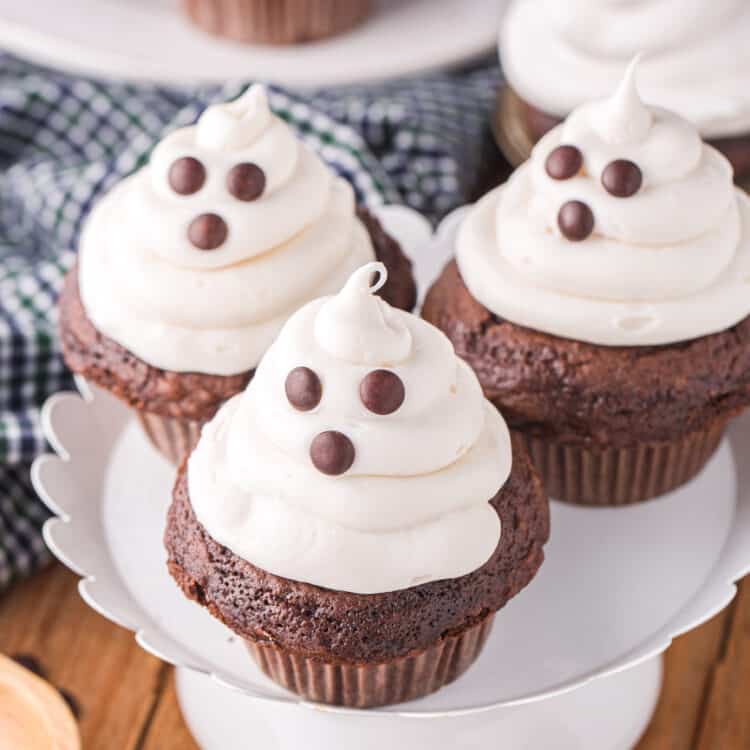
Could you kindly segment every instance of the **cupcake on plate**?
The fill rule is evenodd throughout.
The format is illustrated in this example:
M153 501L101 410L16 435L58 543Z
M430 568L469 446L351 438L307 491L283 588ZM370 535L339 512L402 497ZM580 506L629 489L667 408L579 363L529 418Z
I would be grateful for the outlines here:
M501 91L496 131L506 154L516 165L528 157L531 145L580 105L607 95L615 88L624 66L638 53L644 54L638 79L645 101L673 110L694 123L701 134L730 159L739 182L750 176L750 44L750 4L745 0L637 0L626 2L619 0L516 0L506 15L500 32L500 58L509 86Z
M316 41L348 31L364 21L371 11L372 0L181 0L181 7L186 16L198 27L210 34L240 42L283 45Z
M732 165L715 149L702 141L693 126L673 113L644 105L637 94L632 67L614 97L579 107L565 122L548 133L506 184L489 193L467 212L456 237L456 256L427 295L422 315L444 331L478 376L485 393L524 438L552 497L578 503L612 505L644 500L676 488L697 473L716 449L728 420L750 404L750 199L732 183Z
M548 505L541 483L520 443L513 443L500 413L484 399L477 379L440 332L416 316L394 309L374 294L386 279L386 267L376 262L356 271L339 295L315 300L292 317L267 353L246 391L230 400L204 430L195 451L179 471L165 534L169 570L183 591L243 638L260 668L278 683L312 701L356 707L391 704L418 698L459 677L477 657L489 633L495 612L531 581L541 564L549 528Z
M290 128L269 110L265 89L257 85L234 102L209 107L195 125L172 132L154 150L149 164L115 186L93 209L82 234L77 265L69 273L60 299L60 327L65 361L72 370L115 394L133 407L155 445L175 463L195 444L202 424L212 417L221 403L245 387L261 357L289 316L317 296L338 291L355 268L378 258L389 268L390 280L380 293L395 306L411 310L416 298L410 263L398 246L366 211L356 212L353 190L295 137Z

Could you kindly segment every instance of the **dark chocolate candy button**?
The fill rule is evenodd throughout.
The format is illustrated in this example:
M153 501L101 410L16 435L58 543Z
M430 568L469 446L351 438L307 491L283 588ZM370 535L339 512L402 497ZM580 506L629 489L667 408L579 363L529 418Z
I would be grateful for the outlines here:
M565 203L560 209L558 213L558 225L563 235L570 241L581 241L585 239L592 233L594 226L594 216L589 206L581 201L573 200Z
M574 146L568 145L561 145L556 148L548 155L545 166L548 175L554 179L559 180L565 180L574 177L580 170L583 164L583 157L579 149Z
M248 162L235 165L227 175L227 188L231 195L242 201L253 201L261 196L265 188L266 180L264 171L257 165L253 163Z
M616 197L626 198L631 196L638 192L642 184L642 173L639 167L631 161L623 159L619 159L609 163L602 172L601 179L602 184L607 191L612 195Z
M207 213L198 216L190 224L188 230L188 236L191 243L197 248L201 250L212 250L221 246L226 240L228 233L228 228L224 220L219 216L212 213Z
M171 164L168 174L168 180L171 187L175 192L181 195L187 195L195 193L200 190L205 181L206 173L204 166L200 161L192 157L181 157Z
M322 385L320 379L314 371L306 367L297 367L288 374L285 383L285 388L287 399L294 408L301 411L308 411L313 409L320 403L322 396Z
M386 415L395 412L403 403L405 396L405 390L404 385L400 377L392 371L380 369L370 372L361 382L359 391L362 402L369 411L379 415Z
M347 471L354 462L355 454L355 449L350 439L342 433L335 431L327 431L318 434L313 440L310 449L310 455L313 465L321 472L328 475L340 475Z

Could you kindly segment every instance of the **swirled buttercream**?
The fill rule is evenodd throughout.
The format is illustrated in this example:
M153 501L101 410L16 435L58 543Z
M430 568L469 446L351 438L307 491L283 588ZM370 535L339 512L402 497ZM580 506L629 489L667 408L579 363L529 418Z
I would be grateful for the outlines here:
M479 568L493 554L500 537L500 519L489 502L508 478L511 465L510 435L500 414L483 397L477 379L441 332L416 316L394 309L373 294L372 274L386 274L382 264L370 264L357 271L338 295L313 301L291 317L263 359L246 391L230 400L206 427L188 465L189 495L197 517L212 537L255 565L280 576L333 589L365 594L396 590L439 579L458 577ZM297 399L288 376L304 367L307 399ZM322 453L315 453L319 437L333 432L339 437ZM375 371L381 377L369 391L362 388Z
M529 161L520 167L506 184L487 195L468 214L458 234L456 250L458 266L471 294L496 314L519 324L557 335L603 345L667 344L724 330L750 314L750 200L732 184L732 167L718 151L703 143L692 125L670 112L643 104L636 90L633 65L613 97L581 106L537 144ZM574 149L582 166L573 175L554 178L548 170L548 159L562 146ZM635 178L628 198L616 194L604 174L624 164L627 177ZM561 208L571 203L581 206L593 220L593 230L574 212L581 226L566 227Z
M300 143L286 124L269 110L265 90L257 85L235 101L208 107L195 125L172 132L156 146L149 164L121 182L96 205L83 231L80 250L79 282L84 306L95 327L148 363L167 370L229 375L253 369L287 318L298 308L318 296L338 291L353 270L374 257L369 235L356 217L353 191L346 181L336 177L313 152Z
M500 58L509 82L527 102L550 114L564 117L581 104L606 95L614 88L625 64L637 53L644 52L641 80L644 99L674 111L696 124L704 137L713 138L750 133L750 90L746 84L750 74L750 4L745 0L570 0L516 0L506 15L500 32Z

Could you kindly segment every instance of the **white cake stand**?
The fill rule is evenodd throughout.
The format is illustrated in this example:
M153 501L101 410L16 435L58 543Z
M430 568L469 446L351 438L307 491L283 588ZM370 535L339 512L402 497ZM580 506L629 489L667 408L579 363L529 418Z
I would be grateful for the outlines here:
M84 75L187 85L252 78L304 88L366 82L419 74L460 64L496 48L500 14L506 0L376 0L372 17L351 32L312 44L284 46L244 45L215 38L193 27L179 12L177 0L35 0L28 2L0 0L0 47L41 63Z
M274 685L251 662L239 640L203 610L185 599L166 573L162 534L174 471L150 448L124 406L106 393L79 383L83 396L62 393L51 398L43 410L44 429L57 455L44 456L35 463L32 476L37 492L57 516L45 525L45 538L55 555L84 578L79 587L85 600L106 617L136 632L137 641L148 651L177 666L180 702L192 732L205 750L380 747L385 740L393 750L429 745L439 749L496 747L567 750L622 750L632 746L648 721L656 701L660 677L659 657L673 638L705 621L729 603L735 592L734 582L750 570L750 469L735 456L750 456L750 419L739 420L706 468L687 486L655 501L618 509L590 509L552 503L552 537L546 548L546 562L532 584L499 613L492 635L479 661L459 681L420 701L368 712L309 705ZM410 247L419 247L428 234L423 220L403 208L379 211L390 230ZM428 279L449 249L448 234L444 232L417 253L419 280Z

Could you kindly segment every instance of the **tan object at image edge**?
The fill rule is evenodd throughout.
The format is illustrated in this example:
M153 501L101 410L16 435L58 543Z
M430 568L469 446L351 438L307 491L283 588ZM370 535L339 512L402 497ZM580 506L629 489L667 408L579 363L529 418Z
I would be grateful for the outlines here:
M3 750L80 750L81 744L76 722L67 705L53 686L5 656L0 655L0 743Z

